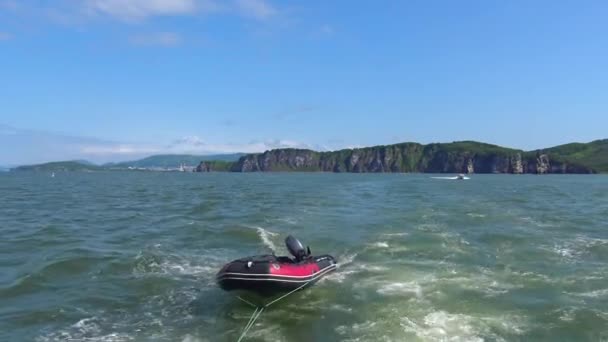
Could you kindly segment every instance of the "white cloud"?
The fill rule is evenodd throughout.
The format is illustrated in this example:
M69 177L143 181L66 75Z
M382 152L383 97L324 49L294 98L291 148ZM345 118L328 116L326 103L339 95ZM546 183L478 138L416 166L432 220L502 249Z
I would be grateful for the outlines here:
M207 154L230 153L260 153L269 150L283 148L324 149L295 141L278 139L274 140L256 141L252 141L248 143L228 143L222 144L212 143L208 143L198 136L185 136L165 145L157 144L135 144L113 143L101 142L97 144L81 144L79 150L81 158L93 160L123 160L131 158L138 158L153 154L199 154L203 155Z
M267 0L62 0L50 1L28 0L0 0L0 10L5 10L14 15L33 21L43 20L62 25L73 26L81 26L101 18L108 18L130 23L139 23L155 17L168 16L199 16L203 14L209 14L220 13L231 16L238 15L252 19L262 21L283 13Z
M144 34L132 36L130 39L130 42L135 45L144 46L150 46L173 47L182 44L182 39L180 35L176 33L172 32L155 32L157 33Z
M95 138L64 135L63 134L44 131L18 129L7 125L0 124L0 165L19 165L53 161L83 159L99 163L132 160L155 154L200 154L198 155L225 153L258 153L279 148L298 148L318 150L326 150L324 146L310 145L296 141L283 139L252 141L245 143L218 143L208 142L196 135L185 136L168 143L164 142L154 142L153 143L109 141Z
M209 1L181 0L86 0L86 8L92 13L104 14L124 20L138 20L153 16L174 15L183 15L192 14L201 9L209 9L213 3Z
M80 147L80 152L86 157L114 156L129 155L141 155L146 154L161 153L163 150L156 148L147 146L143 146L124 144L120 144L108 143L110 144L85 145Z
M0 41L6 41L12 39L13 37L10 33L4 32L0 32Z
M164 153L189 153L200 154L223 153L233 153L237 152L250 153L256 153L278 148L310 148L312 146L295 141L289 140L278 140L254 141L247 143L218 144L214 143L208 143L198 136L187 136L176 140L161 150Z
M274 7L266 0L236 0L236 8L242 15L260 20L268 19L278 14L278 10Z
M204 140L201 138L197 136L186 136L181 138L177 139L170 144L169 144L168 148L178 148L182 147L188 148L204 146L205 144Z
M4 125L0 124L0 135L14 135L18 134L18 131L15 129L7 125Z

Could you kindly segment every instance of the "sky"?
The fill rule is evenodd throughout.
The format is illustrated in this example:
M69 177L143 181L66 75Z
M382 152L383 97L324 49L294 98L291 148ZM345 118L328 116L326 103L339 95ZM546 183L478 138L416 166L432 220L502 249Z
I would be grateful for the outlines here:
M491 1L387 0L383 1L243 0L0 0L0 166L83 158L96 162L127 160L158 153L210 153L257 152L279 147L297 147L328 150L412 141L423 143L474 140L528 150L575 142L587 142L608 136L608 1Z

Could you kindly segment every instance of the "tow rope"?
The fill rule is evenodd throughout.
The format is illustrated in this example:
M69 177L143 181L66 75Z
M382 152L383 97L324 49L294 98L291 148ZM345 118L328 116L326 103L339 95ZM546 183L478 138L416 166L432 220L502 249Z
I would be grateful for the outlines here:
M237 342L241 342L251 328L259 317L263 311L271 305L281 300L303 288L313 280L309 280L309 281L305 283L299 287L261 306L257 306L254 304L244 299L239 296L237 298L255 308L255 309Z

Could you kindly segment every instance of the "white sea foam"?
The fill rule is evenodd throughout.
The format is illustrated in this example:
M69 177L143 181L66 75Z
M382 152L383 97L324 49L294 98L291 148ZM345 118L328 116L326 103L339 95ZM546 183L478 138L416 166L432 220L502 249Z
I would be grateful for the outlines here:
M338 258L338 267L345 267L349 265L354 262L355 259L358 255L358 253L353 253L351 254L346 254L339 257Z
M463 341L484 341L484 337L491 337L492 340L501 341L505 340L494 333L493 330L499 330L510 333L518 334L522 333L521 323L512 317L475 317L464 314L456 313L449 313L445 311L435 311L425 315L423 319L414 319L402 316L400 326L407 332L415 334L419 338L428 341L448 341L452 342Z
M576 237L576 238L554 244L552 251L557 254L563 258L567 261L576 261L580 258L586 254L591 252L590 248L591 249L600 246L608 246L608 239L594 238L580 235Z
M389 246L387 242L383 242L384 241L380 242L376 242L370 245L373 247L378 248L389 248Z
M467 213L467 216L475 218L485 218L486 216L485 214L473 213Z
M406 236L410 234L406 232L402 232L400 233L386 233L382 234L383 236L392 237Z
M206 342L210 340L199 338L200 337L195 337L189 334L186 334L182 340L182 342Z
M135 338L127 334L114 332L107 334L102 334L100 326L100 321L97 317L83 318L66 329L51 333L47 335L37 337L35 341L42 342L69 341L105 342L120 342L133 341Z
M349 327L349 326L342 325L335 328L335 330L338 334L343 335L348 334L346 333L360 334L373 328L376 326L377 322L371 321L366 321L362 323L356 323Z
M427 232L437 232L442 230L443 226L439 224L433 223L424 223L416 226L416 229L419 230Z
M411 282L398 282L386 284L381 286L377 289L377 293L383 295L387 296L404 295L414 295L417 297L422 297L422 288L418 282L413 281Z
M285 217L281 218L278 218L277 221L285 223L291 225L295 225L297 223L297 219L296 219L292 217Z
M571 308L566 308L564 309L560 309L556 311L559 313L560 313L560 315L559 319L563 321L569 322L574 320L576 314L575 309Z
M468 273L458 276L458 272L454 273L452 269L449 275L446 275L437 279L435 285L448 286L453 288L457 288L475 291L483 293L486 297L492 297L507 293L514 289L521 288L525 285L505 281L492 272L482 267L478 272L469 274Z
M574 250L570 248L559 246L555 246L554 249L555 252L559 255L565 258L573 258L579 254Z
M600 289L592 291L585 292L579 293L568 293L575 296L577 296L591 298L595 298L608 297L608 288L603 288L605 289Z
M343 312L350 313L352 313L353 309L351 307L347 307L339 304L332 304L330 307L331 310Z
M261 322L256 322L249 332L247 334L247 340L258 340L278 342L279 341L287 341L288 339L284 337L281 330L282 328L280 325L276 324L265 326L265 324Z
M255 227L264 245L271 249L272 251L276 251L277 249L272 240L272 236L273 237L279 234L267 230L261 227Z
M194 265L186 262L182 263L164 262L159 265L163 273L169 274L192 275L201 275L212 274L216 272L218 268L217 266L214 267L210 266Z
M80 320L74 324L73 323L72 327L77 329L84 333L99 333L100 329L96 321L98 320L97 317L92 317L90 318L85 318Z
M337 271L330 273L322 278L320 280L321 283L327 281L333 282L342 283L350 276L353 274L359 272L355 269L344 270L338 269Z
M542 228L554 227L557 225L556 224L545 222L538 221L531 217L520 217L520 220L530 224L537 227Z
M380 273L385 272L389 270L387 267L383 266L366 264L362 263L358 263L353 265L349 264L346 264L347 266L340 265L336 272L332 272L320 280L322 281L325 280L341 283L345 280L351 275L363 272L367 272Z
M389 271L389 268L384 266L373 265L365 264L359 264L358 266L357 264L357 269L359 269L363 271L372 272L384 272Z

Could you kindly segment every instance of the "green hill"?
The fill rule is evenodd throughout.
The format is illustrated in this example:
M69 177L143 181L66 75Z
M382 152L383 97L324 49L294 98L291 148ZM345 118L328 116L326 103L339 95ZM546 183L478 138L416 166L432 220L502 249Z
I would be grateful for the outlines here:
M135 168L176 168L183 165L195 167L198 172L221 171L244 172L267 171L311 171L334 172L417 172L440 173L532 173L536 174L553 173L608 173L608 139L595 141L588 143L573 143L532 151L525 151L472 141L464 141L449 143L435 143L425 145L413 142L325 152L320 152L303 149L278 149L255 154L230 154L201 156L191 155L158 155L134 161L109 164L98 166L85 162L75 161L55 162L36 165L21 166L11 170L22 171L90 171Z
M19 171L46 171L50 172L73 171L98 171L103 170L103 168L89 163L85 164L78 161L62 161L60 162L52 162L40 164L32 165L26 165L17 167L10 170Z
M572 143L549 148L543 151L550 156L552 156L587 166L599 172L608 172L608 139L601 140L597 140L589 143Z
M298 149L277 149L258 154L251 154L243 157L231 166L231 171L239 172L266 171L312 171L335 172L415 172L442 173L532 173L536 174L553 173L591 173L608 172L608 156L607 139L586 144L570 144L547 149L526 152L526 151L472 141L464 141L449 143L436 143L424 145L416 143L408 143L326 152Z
M215 161L234 162L246 154L235 153L233 154L201 155L176 154L164 155L155 155L138 160L116 163L103 164L104 167L113 168L126 168L130 167L137 168L176 168L183 164L187 166L196 166L202 161Z

